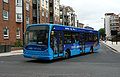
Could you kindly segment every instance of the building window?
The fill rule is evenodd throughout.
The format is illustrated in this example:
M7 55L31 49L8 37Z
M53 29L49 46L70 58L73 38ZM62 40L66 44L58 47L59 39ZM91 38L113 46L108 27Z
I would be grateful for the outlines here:
M29 11L29 4L30 3L26 2L26 10Z
M18 6L22 6L22 0L16 0L16 5Z
M3 11L3 18L4 20L8 20L8 11L4 10Z
M44 9L42 7L42 16L44 16Z
M16 16L16 22L22 22L22 14L21 13L17 13Z
M3 31L4 39L8 39L9 37L9 29L7 27L3 29Z
M16 33L16 39L20 39L20 28L17 28Z
M29 24L29 17L27 15L26 20L26 24Z
M8 0L3 0L3 2L8 3Z
M44 7L44 0L42 0L42 7Z
M46 0L46 8L48 11L48 0Z

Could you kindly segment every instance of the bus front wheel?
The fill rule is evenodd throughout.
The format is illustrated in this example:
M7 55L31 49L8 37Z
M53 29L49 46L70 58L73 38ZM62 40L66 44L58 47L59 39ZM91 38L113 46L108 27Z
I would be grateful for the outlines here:
M90 51L90 53L93 53L94 51L93 46L91 46Z

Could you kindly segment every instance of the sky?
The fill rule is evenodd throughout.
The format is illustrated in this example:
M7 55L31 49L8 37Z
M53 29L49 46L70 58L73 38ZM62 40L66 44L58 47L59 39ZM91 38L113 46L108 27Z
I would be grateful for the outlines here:
M85 26L89 26L92 27L96 30L100 30L99 29L104 27L104 19L102 19L106 16L103 14L108 13L112 13L119 14L120 12L120 0L60 0L60 3L64 5L73 7L73 9L74 9L77 16L77 20L78 19L81 24L82 22Z

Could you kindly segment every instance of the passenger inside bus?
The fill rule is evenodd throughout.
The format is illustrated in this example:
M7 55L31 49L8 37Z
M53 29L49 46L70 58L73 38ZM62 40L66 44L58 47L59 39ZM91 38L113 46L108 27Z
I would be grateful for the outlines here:
M37 38L37 42L38 44L47 45L47 44L48 40L47 42L48 37L47 34L49 33L37 32L36 34Z

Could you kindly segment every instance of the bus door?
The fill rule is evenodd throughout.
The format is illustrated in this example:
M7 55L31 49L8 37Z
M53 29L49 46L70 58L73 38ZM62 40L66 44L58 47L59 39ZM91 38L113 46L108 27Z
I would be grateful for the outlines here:
M79 39L80 49L80 53L84 53L84 42L85 44L84 39L84 34L81 32L79 35Z
M54 40L53 38L54 42L54 51L53 49L54 53L54 58L57 57L62 57L64 55L63 48L63 32L61 31L54 31Z

